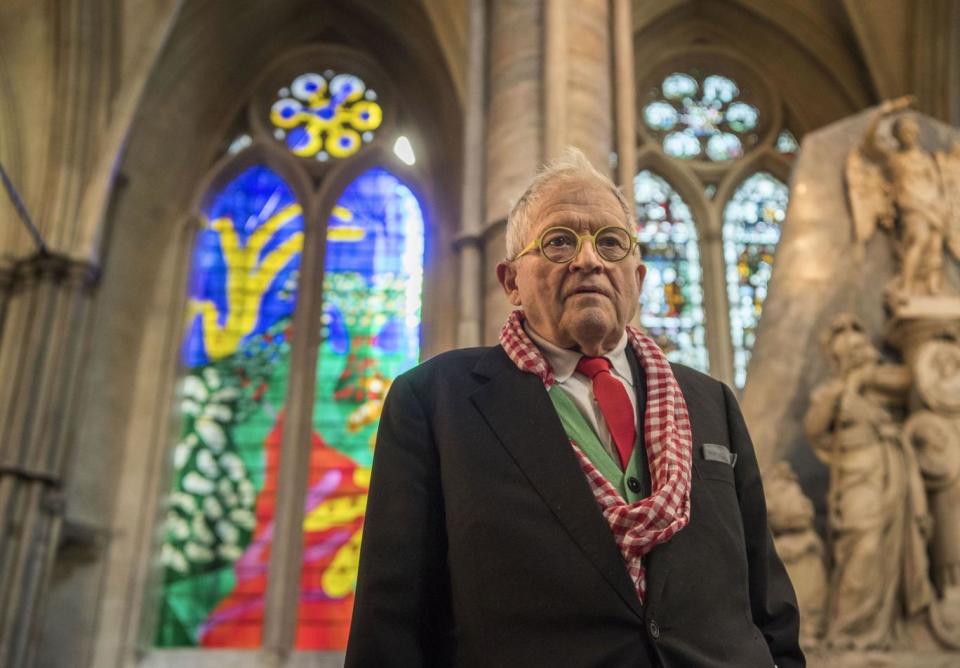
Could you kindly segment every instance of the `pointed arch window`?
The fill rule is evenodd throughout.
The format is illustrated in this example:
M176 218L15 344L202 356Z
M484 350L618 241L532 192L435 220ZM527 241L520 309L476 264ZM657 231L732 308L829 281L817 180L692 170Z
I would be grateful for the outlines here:
M689 206L665 179L650 170L643 170L635 176L634 187L638 220L638 237L647 271L643 288L641 322L648 333L655 339L671 361L682 363L702 371L708 371L708 356L705 339L701 267L697 232Z
M271 621L296 613L294 650L343 650L348 636L374 439L385 395L393 379L419 361L426 224L423 205L406 175L414 173L390 151L392 114L389 88L370 66L354 74L338 48L328 69L280 62L250 103L246 126L238 129L212 182L225 183L207 194L192 252L186 322L181 348L183 371L179 401L180 435L173 449L173 472L159 549L163 572L154 642L156 647L261 648ZM277 576L299 594L278 612L271 596L271 561L277 553L298 554L302 568ZM291 460L308 473L301 497L280 481ZM276 536L283 516L299 518L300 541L295 549ZM322 53L297 52L298 61L323 62ZM302 271L322 265L324 274L311 278ZM315 316L314 330L302 324Z
M774 253L780 237L781 226L785 219L789 193L785 184L767 172L763 171L753 174L736 190L724 209L723 234L732 341L734 352L735 383L742 387L746 379L747 366L755 340L755 335L772 270Z
M708 364L711 373L742 389L773 264L773 257L785 217L789 192L784 182L799 148L797 137L784 120L785 105L760 72L731 52L702 46L650 66L639 74L638 128L641 142L638 152L637 207L642 236L657 228L644 217L664 215L655 202L680 200L671 186L677 186L689 199L671 208L685 212L689 224L670 229L693 229L675 248L690 244L682 260L694 268L682 273L663 259L667 253L679 259L679 252L655 246L648 251L649 275L640 316L654 329L666 301L658 296L663 277L684 276L692 289L691 275L696 277L702 317L684 332L675 326L656 331L674 360L702 369ZM669 164L672 184L661 185L646 168ZM657 187L670 188L669 195L655 194ZM700 336L705 341L701 347L695 343Z
M314 400L312 450L304 522L304 545L296 645L297 649L345 648L356 580L362 526L378 420L391 380L419 362L424 239L424 222L420 204L408 186L387 170L376 168L363 173L343 191L328 221L323 301L324 312Z
M272 491L266 480L275 475L275 463L263 457L263 444L272 428L273 416L282 413L287 392L285 368L289 361L290 326L297 299L297 279L303 243L303 211L289 186L271 169L260 163L243 171L214 196L197 236L189 282L187 329L182 348L183 362L187 370L182 382L180 409L182 420L180 437L173 450L173 479L164 525L164 538L160 555L164 570L156 644L160 646L209 646L214 640L217 605L234 591L243 590L248 600L262 599L266 582L254 578L256 567L245 560L258 525L266 521L264 500ZM243 633L218 646L257 647L262 623L262 605L254 605Z

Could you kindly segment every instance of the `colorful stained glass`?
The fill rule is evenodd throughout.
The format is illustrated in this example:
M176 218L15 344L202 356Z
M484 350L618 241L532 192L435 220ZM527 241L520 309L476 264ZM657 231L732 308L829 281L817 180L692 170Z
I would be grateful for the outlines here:
M271 108L270 118L275 128L275 135L296 155L325 161L331 158L344 158L355 154L363 144L372 140L382 121L382 110L378 103L375 91L368 88L363 80L355 75L328 71L322 74L312 73L302 74L295 78L289 87L278 90L278 99Z
M692 159L702 155L715 162L731 161L743 155L744 145L752 143L757 139L751 133L758 125L760 118L756 107L737 99L742 91L732 79L716 74L702 76L698 73L676 73L666 76L659 86L651 92L648 103L643 108L644 123L661 139L664 151L669 155L683 159Z
M642 293L641 324L667 354L667 358L706 372L709 367L705 339L701 269L696 228L689 207L665 179L645 169L635 176L634 187L639 228L638 235L647 272Z
M777 151L782 154L792 155L796 154L799 149L799 144L792 132L788 129L784 129L779 134L776 140L775 146Z
M755 339L755 335L772 270L775 249L780 237L782 223L785 219L789 193L786 185L767 172L757 172L745 180L726 205L723 216L723 235L732 340L734 352L734 373L736 386L741 387L745 384L747 367Z
M374 441L384 398L394 378L419 362L424 243L424 223L420 205L410 189L390 173L377 167L362 174L343 192L329 219L323 296L324 308L313 417L314 437L304 529L304 551L300 611L296 645L299 649L342 649L346 646L356 578L359 548Z
M277 461L268 459L265 444L275 429L286 395L291 319L296 303L298 271L303 242L303 215L291 189L270 169L259 164L242 172L219 192L206 212L204 227L196 238L190 275L187 327L181 353L187 372L181 387L181 436L173 451L173 482L167 505L161 559L164 569L156 645L163 647L193 646L249 648L260 646L265 575L255 556L269 547L261 538L263 525L271 521Z

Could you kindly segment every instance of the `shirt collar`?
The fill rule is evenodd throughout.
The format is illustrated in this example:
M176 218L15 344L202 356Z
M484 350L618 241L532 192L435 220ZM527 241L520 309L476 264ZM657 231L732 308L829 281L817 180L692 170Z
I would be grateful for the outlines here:
M523 321L523 327L526 333L537 346L543 354L550 366L558 383L565 383L575 371L580 359L583 355L577 351L562 348L548 341L534 331L527 321ZM609 360L614 373L632 387L634 383L626 351L628 340L626 330L614 348L603 356Z

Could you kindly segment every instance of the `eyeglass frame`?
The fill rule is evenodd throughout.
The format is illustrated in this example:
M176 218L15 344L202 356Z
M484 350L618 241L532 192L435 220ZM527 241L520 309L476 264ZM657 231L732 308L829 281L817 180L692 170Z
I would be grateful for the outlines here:
M547 228L515 256L512 261L518 260L518 259L536 248L545 259L556 264L568 264L572 262L579 256L584 239L591 239L596 253L604 262L617 263L624 261L639 246L639 242L634 234L622 226L616 225L607 225L590 234L581 235L577 231L565 226L552 226ZM562 230L570 232L577 240L577 246L570 259L563 261L554 260L544 253L542 247L543 240L549 232L554 230ZM624 230L630 240L630 245L623 257L617 260L610 260L603 257L597 249L596 242L598 236L607 229L617 229Z

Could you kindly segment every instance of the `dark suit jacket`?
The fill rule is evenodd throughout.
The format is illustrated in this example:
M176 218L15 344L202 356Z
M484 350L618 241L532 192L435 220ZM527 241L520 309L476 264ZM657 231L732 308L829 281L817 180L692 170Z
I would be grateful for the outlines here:
M647 604L640 603L609 528L603 518L540 378L518 370L499 346L447 352L398 377L389 393L380 423L361 553L355 607L346 660L348 668L443 666L566 667L722 666L791 668L805 664L798 643L798 613L793 589L771 543L757 461L741 414L730 389L712 378L677 364L673 368L690 410L694 447L690 524L668 541L647 554ZM726 444L738 457L735 467L702 458L701 443Z

